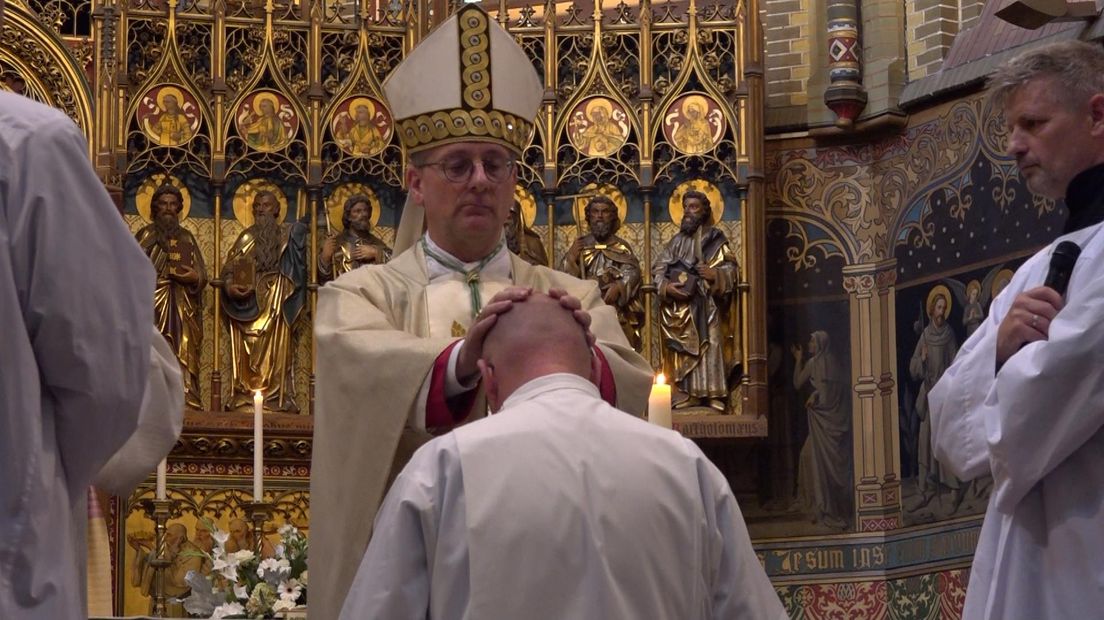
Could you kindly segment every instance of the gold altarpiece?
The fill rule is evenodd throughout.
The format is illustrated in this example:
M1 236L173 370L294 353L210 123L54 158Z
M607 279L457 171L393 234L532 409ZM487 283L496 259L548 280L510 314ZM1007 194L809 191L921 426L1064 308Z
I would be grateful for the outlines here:
M9 0L0 48L0 84L62 109L86 132L95 165L135 231L147 223L153 187L168 180L183 189L186 216L181 223L194 234L215 287L226 252L249 219L248 201L259 188L275 190L285 219L309 224L309 302L297 327L295 393L303 415L266 413L267 498L276 504L276 521L306 525L313 392L311 319L318 282L316 257L325 233L340 224L341 201L355 191L372 196L376 234L390 245L403 201L403 157L380 84L413 46L456 5L446 2L235 0L114 0L55 3ZM649 266L678 228L682 195L688 188L704 189L740 262L736 299L740 373L730 386L732 400L726 414L675 414L675 425L692 437L765 437L767 388L763 119L764 98L762 33L757 0L532 3L506 0L483 4L526 50L547 87L536 131L519 164L517 196L527 225L543 239L550 266L558 266L575 238L587 232L581 209L587 197L597 192L612 196L624 223L617 234L629 242L643 266L645 316L641 351L658 370L665 365ZM202 304L201 399L208 411L188 411L185 432L169 459L170 496L177 501L174 515L192 530L197 516L208 515L224 526L249 500L251 417L220 412L228 399L230 363L226 327L215 288L207 287ZM147 600L132 580L128 535L150 527L137 502L152 495L152 485L115 504L116 600L122 613L144 613ZM254 131L264 107L275 110L267 131Z

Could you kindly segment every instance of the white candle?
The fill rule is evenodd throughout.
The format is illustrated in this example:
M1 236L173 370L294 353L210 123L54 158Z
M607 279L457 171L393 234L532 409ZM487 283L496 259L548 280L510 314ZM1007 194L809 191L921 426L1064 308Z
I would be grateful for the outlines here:
M167 463L165 458L157 465L156 476L156 500L165 500L167 495L167 483L166 479L167 469Z
M261 391L257 390L254 394L254 467L253 496L255 502L261 502L263 493L263 395Z
M664 376L661 372L656 378L656 382L653 385L649 396L648 407L648 414L649 422L668 429L672 428L671 405L671 386L667 384Z

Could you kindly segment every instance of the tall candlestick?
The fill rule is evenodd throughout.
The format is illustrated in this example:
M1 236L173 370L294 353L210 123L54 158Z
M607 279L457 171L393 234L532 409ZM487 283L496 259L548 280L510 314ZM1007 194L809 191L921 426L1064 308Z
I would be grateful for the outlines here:
M156 476L156 500L165 500L167 493L167 483L166 479L167 469L167 463L165 458L157 465Z
M649 396L648 407L648 414L649 422L668 429L672 428L671 405L671 386L667 384L664 376L661 372L656 378L656 382L653 385Z
M259 502L263 501L263 397L262 391L258 390L254 392L254 469L253 492L254 501Z

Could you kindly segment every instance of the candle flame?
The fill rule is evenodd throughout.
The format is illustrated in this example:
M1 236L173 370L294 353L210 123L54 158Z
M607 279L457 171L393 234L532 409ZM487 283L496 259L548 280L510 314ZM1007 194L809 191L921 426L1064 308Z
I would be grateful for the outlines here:
M666 378L664 374L663 373L659 373L656 377L655 383L658 385L662 385L666 384Z

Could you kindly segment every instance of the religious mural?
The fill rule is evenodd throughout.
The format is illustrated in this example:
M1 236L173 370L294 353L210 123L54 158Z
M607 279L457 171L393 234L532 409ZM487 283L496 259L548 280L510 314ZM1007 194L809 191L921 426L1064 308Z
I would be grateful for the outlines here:
M199 130L201 115L195 96L185 88L177 85L159 85L150 89L140 99L136 115L139 124L153 143L162 146L181 146L187 143Z
M247 95L239 101L234 117L235 126L238 132L250 147L263 152L277 151L288 145L296 135L300 121L292 105L285 95L276 91L262 90Z
M378 100L371 97L355 96L342 101L335 109L330 124L337 145L347 154L359 157L373 156L381 152L390 141L393 123L386 106Z
M725 132L726 121L719 105L710 97L697 93L688 93L671 102L664 116L663 129L665 137L681 152L690 155L700 154L710 151L719 143Z
M583 154L590 157L605 157L614 153L627 141L630 131L628 116L621 104L607 97L595 97L579 102L571 113L569 136L572 144Z

